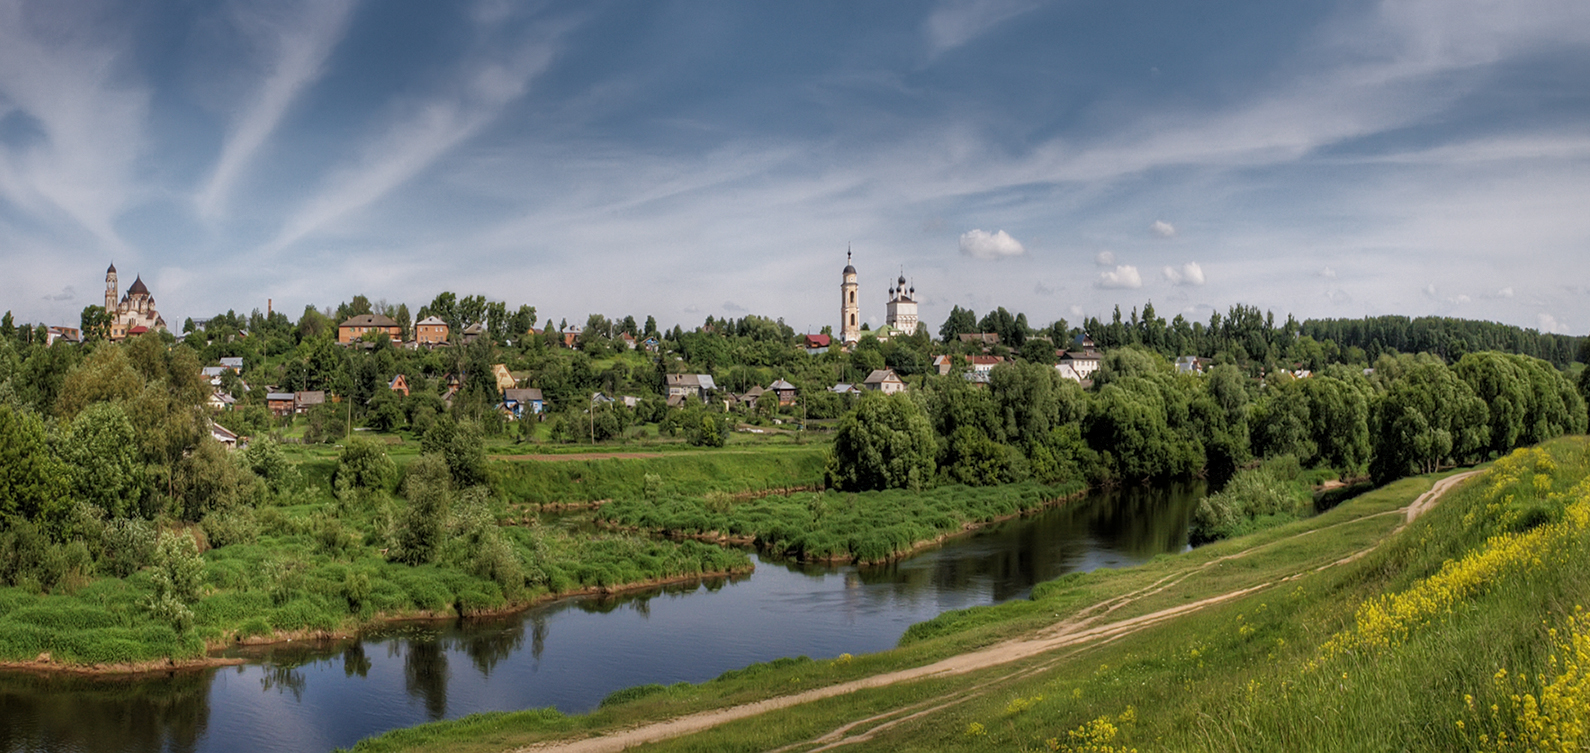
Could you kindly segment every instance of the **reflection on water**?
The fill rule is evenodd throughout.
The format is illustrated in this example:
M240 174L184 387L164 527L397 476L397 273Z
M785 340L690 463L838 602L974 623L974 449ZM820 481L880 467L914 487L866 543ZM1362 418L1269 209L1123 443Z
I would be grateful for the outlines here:
M351 642L285 644L238 651L251 662L245 666L133 680L82 679L0 674L0 751L324 751L388 729L479 712L553 706L570 713L588 711L613 690L640 684L707 681L724 671L784 656L858 654L891 648L908 626L949 610L1025 597L1036 583L1070 572L1135 564L1186 547L1186 525L1203 485L1193 484L1165 488L1112 491L954 541L906 560L865 569L758 560L755 574L550 604L519 615L466 622L402 624Z

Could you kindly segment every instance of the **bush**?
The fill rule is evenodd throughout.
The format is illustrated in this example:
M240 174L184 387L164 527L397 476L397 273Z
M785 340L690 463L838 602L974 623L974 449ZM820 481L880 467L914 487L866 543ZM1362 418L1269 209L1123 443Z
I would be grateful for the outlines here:
M382 444L375 440L363 437L354 437L348 440L339 456L334 482L336 488L363 491L386 489L396 472L395 466L385 452Z
M436 454L426 454L410 464L404 483L404 490L409 502L398 521L395 544L388 553L391 559L413 565L423 564L433 560L441 543L443 525L451 499L451 476L445 459Z
M161 534L154 556L152 582L154 590L144 605L156 619L168 624L180 634L192 628L194 614L189 606L198 600L203 574L203 563L192 536L186 533L179 535L168 532Z
M254 542L258 536L259 528L253 509L248 507L240 507L207 514L201 522L201 527L210 546L216 548L237 544L249 544Z
M122 518L111 521L106 527L103 538L103 548L99 562L101 572L116 577L125 578L148 564L152 560L158 541L158 535L153 524L145 520L134 518Z
M1307 495L1301 492L1297 485L1281 479L1271 472L1267 463L1266 467L1238 472L1224 489L1201 500L1195 510L1188 537L1194 545L1242 534L1248 531L1256 520L1267 517L1292 518L1305 510ZM1294 458L1290 464L1282 462L1277 467L1281 473L1297 474Z

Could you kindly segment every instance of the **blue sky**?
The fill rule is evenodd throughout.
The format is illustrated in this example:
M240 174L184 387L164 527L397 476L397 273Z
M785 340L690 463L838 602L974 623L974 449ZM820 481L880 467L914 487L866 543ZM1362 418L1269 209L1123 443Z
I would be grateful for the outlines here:
M305 2L0 2L0 305L24 320L74 324L83 306L102 301L103 270L113 259L127 284L141 273L169 321L273 305L292 316L362 294L417 309L441 289L536 306L544 319L655 314L664 325L758 312L811 332L837 319L840 270L853 247L869 318L880 321L888 282L904 269L935 331L953 305L1025 311L1035 324L1129 309L1151 299L1160 313L1200 319L1238 302L1304 317L1433 314L1485 319L1580 335L1590 328L1590 4L1579 0L1376 2L682 2L554 3L316 0Z

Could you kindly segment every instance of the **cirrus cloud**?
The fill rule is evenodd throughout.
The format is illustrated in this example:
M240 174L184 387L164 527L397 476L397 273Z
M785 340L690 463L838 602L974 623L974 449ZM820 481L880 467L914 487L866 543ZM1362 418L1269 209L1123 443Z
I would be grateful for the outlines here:
M980 229L974 229L960 235L960 249L963 254L980 260L996 260L1025 254L1026 250L1020 242L1001 229L991 234Z

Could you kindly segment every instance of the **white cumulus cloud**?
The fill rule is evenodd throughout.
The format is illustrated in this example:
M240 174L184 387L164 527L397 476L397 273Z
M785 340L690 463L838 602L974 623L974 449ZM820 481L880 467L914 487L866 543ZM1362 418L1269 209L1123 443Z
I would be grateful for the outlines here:
M1110 251L1101 251L1096 255L1095 260L1096 265L1103 267L1109 267L1114 266L1116 262L1115 255Z
M1169 223L1162 220L1156 220L1150 227L1152 232L1161 237L1167 238L1174 237L1177 233L1176 228Z
M1168 266L1163 268L1163 276L1174 285L1199 286L1205 284L1205 277L1199 264L1191 261L1178 268Z
M1127 265L1120 265L1110 271L1102 272L1097 285L1102 288L1133 289L1140 288L1142 284L1140 273L1135 266Z
M1025 254L1025 249L1021 243L1003 230L989 233L979 229L974 229L961 235L960 240L960 250L965 255L984 260L995 260Z
M1513 298L1515 293L1513 287L1506 287L1501 289L1497 292L1497 296L1503 298Z
M1562 334L1567 334L1569 329L1566 323L1559 320L1550 313L1542 312L1538 314L1539 330L1543 332L1548 332Z

